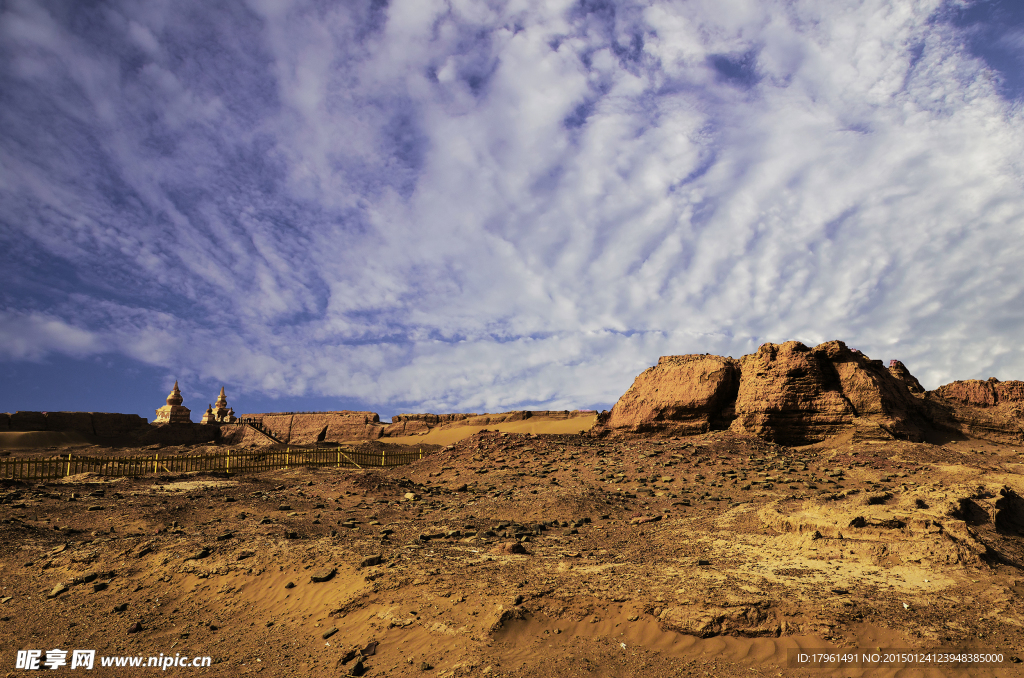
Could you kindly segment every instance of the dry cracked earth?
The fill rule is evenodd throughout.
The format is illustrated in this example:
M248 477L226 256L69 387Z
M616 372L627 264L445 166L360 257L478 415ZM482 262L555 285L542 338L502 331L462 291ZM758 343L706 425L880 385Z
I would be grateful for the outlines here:
M17 649L88 648L100 655L210 655L212 666L173 671L218 676L768 676L1017 676L1024 653L1024 502L1024 459L1017 449L972 439L939 445L858 439L852 434L807 447L788 448L723 431L685 438L511 434L483 431L404 467L389 469L292 469L242 476L200 474L113 480L84 475L39 485L6 482L0 492L0 672L14 677ZM791 651L817 648L954 648L1004 652L1000 666L887 668L793 668L786 662ZM97 668L91 675L144 675L156 669Z

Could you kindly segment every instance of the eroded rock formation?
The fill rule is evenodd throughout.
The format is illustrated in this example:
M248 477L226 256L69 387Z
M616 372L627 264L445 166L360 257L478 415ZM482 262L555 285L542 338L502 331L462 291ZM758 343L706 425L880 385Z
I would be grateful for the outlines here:
M633 432L657 432L691 434L727 427L783 444L805 444L821 441L849 430L876 431L881 436L921 442L933 430L1018 437L1022 432L1020 420L1024 411L1024 382L975 381L954 383L926 394L917 379L898 361L891 361L889 368L836 340L811 348L793 340L782 344L767 344L739 359L707 355L667 356L637 377L631 388L618 401L602 427Z
M657 366L645 370L612 409L607 422L608 427L629 430L633 432L661 432L688 435L706 432L715 424L728 418L727 406L736 401L740 380L739 363L733 359L707 355L662 356Z

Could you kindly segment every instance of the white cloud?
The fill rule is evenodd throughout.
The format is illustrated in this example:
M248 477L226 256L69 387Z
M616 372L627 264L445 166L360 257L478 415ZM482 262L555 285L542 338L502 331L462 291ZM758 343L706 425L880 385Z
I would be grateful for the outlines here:
M32 5L13 3L0 17L0 50L12 57L0 77L19 105L0 115L0 201L4 239L20 247L18 265L5 275L7 313L19 321L7 360L35 359L49 351L79 354L109 346L139 360L270 393L341 395L383 408L398 402L435 410L610 404L660 354L709 351L740 356L765 341L843 339L877 358L902 358L929 387L954 378L1024 376L1024 357L1018 348L1024 283L1017 274L1024 214L1022 108L1000 96L984 62L969 55L955 26L933 18L939 2L694 2L618 3L588 14L571 2L450 3L411 1L390 4L250 3L248 12L111 5L94 34Z

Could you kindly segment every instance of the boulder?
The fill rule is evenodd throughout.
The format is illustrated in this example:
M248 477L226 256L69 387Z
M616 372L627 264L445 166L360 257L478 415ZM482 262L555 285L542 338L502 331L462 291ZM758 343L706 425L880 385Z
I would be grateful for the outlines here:
M47 430L54 431L73 431L93 436L94 432L92 414L88 412L50 412L46 414L46 422Z
M638 376L631 387L614 406L605 424L608 428L624 429L634 432L658 432L689 435L708 431L718 423L731 417L732 412L727 410L736 400L740 379L740 372L737 361L719 356L705 355L662 356L657 365L646 370Z
M10 431L10 413L0 413L0 432L6 432Z
M19 411L10 416L10 430L15 431L46 431L46 417L43 412Z

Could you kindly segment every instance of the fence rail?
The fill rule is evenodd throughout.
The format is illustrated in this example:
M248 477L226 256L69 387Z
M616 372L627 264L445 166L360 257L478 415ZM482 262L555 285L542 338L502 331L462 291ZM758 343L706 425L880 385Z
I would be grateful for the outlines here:
M33 481L52 480L87 472L110 477L133 477L163 473L172 474L194 472L251 473L296 467L325 467L380 468L404 465L423 458L422 451L415 453L360 452L341 448L311 450L287 448L253 452L231 452L209 455L194 455L111 457L69 455L46 458L12 458L0 459L0 479Z

